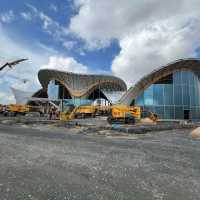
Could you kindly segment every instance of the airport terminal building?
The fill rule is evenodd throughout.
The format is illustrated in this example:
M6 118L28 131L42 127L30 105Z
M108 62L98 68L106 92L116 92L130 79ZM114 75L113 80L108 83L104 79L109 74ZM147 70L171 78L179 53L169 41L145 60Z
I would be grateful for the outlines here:
M41 69L38 74L38 78L43 88L35 94L34 93L34 97L47 98L52 101L62 100L65 104L84 105L92 104L96 100L101 100L104 105L112 104L116 103L127 90L127 87L124 81L114 76L106 75L84 74L78 74L69 72L57 71L59 70Z
M106 75L82 74L78 74L49 69L43 69L39 71L38 78L41 84L42 88L34 94L33 94L31 98L40 99L47 99L50 101L61 101L67 104L83 105L87 104L91 104L98 99L105 99L105 105L119 103L127 105L135 105L140 106L144 109L152 111L158 115L160 119L185 119L200 120L200 60L196 59L182 59L169 64L160 68L145 76L141 79L127 91L126 83L118 77ZM19 98L19 91L18 93L18 100Z
M133 105L138 105L146 109L154 112L158 115L160 119L185 119L200 120L200 64L200 60L196 59L183 59L169 64L156 70L151 73L147 75L137 82L134 86L129 89L125 95L121 98L120 102L124 104Z

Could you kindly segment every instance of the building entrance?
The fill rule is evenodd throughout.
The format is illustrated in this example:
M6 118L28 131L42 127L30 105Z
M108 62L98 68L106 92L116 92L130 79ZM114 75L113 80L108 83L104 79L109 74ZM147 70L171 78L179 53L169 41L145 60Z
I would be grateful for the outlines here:
M189 120L190 118L190 110L184 110L184 118L185 120Z

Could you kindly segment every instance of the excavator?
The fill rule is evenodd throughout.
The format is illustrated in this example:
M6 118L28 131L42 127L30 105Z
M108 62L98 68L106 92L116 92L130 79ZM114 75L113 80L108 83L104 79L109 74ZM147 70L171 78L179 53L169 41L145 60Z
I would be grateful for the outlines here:
M158 118L156 114L146 110L145 111L140 108L142 107L136 106L130 106L118 104L111 106L110 113L107 119L108 123L111 124L117 123L124 124L132 124L141 123L141 122L143 118L148 118L154 122L156 122Z
M158 118L157 115L149 111L145 111L140 108L142 107L136 106L130 106L118 104L114 105L108 106L106 110L109 112L107 119L108 123L112 124L117 123L126 124L130 124L141 123L141 122L143 118L147 118L154 122L156 122ZM95 117L98 112L99 108L99 106L88 105L84 105L75 107L73 104L68 104L70 105L65 106L65 111L60 113L60 119L61 121L65 121L72 120L76 118Z
M77 118L78 118L95 117L96 116L97 108L96 106L89 105L85 105L77 106L77 107L72 104L69 104L65 106L65 110L64 112L60 112L60 120L62 121L66 121L71 120Z

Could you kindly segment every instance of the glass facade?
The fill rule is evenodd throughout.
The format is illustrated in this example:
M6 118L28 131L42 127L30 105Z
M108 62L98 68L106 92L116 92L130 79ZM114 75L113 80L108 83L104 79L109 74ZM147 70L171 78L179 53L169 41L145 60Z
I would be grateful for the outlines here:
M48 98L51 100L66 99L71 99L71 97L67 89L59 82L55 80L51 80L48 85Z
M200 81L198 76L194 72L188 71L178 71L180 72L175 72L170 76L166 79L162 79L157 82L153 84L135 99L135 105L141 106L145 109L149 110L158 114L159 118L164 119L187 119L200 120Z
M55 80L51 80L48 85L48 98L51 100L58 100L59 98L59 85L55 83L57 82Z
M91 105L93 101L89 99L79 98L71 98L69 94L65 88L64 88L62 84L55 80L51 80L48 85L48 98L53 101L62 100L63 98L63 105L73 104L77 106L82 105Z

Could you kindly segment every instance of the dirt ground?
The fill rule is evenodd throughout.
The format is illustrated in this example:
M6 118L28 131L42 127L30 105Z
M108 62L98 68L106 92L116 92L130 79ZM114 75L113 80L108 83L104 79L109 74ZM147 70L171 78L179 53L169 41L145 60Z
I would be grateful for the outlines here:
M88 133L81 129L77 128L71 129L40 125L31 126L23 125L0 125L0 200L47 200L62 200L66 199L75 200L92 200L97 199L108 200L112 199L119 200L149 200L153 199L160 200L164 199L171 200L199 200L200 188L200 140L191 136L191 130L173 130L153 133L142 135L130 135L113 132L108 132L102 131L98 133Z

